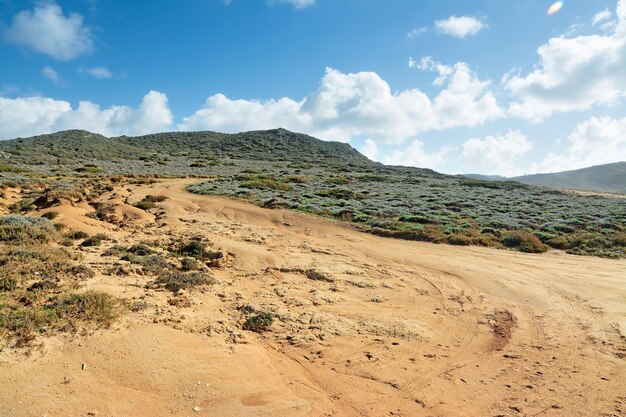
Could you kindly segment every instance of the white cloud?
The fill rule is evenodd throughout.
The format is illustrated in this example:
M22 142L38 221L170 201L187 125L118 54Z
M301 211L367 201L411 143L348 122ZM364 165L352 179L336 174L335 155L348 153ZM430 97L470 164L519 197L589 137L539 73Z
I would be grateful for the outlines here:
M463 39L468 36L472 36L476 34L487 27L485 23L479 19L469 16L452 16L443 20L437 20L435 23L435 28L441 33Z
M610 12L608 8L595 14L592 19L592 25L596 25L611 18L612 15L611 10Z
M424 26L423 27L415 28L414 28L408 32L407 32L406 36L409 38L413 38L423 33L425 33L428 31L428 27Z
M328 68L317 90L300 100L285 98L261 101L255 100L233 100L219 93L208 98L203 108L183 119L178 128L182 130L214 130L230 132L281 127L310 134L328 140L348 141L357 135L388 142L399 143L427 130L440 130L460 126L476 126L502 115L502 111L489 89L489 82L480 81L465 63L458 63L452 66L445 77L439 76L437 84L444 88L432 99L418 89L412 89L392 92L388 84L374 72L345 73Z
M379 151L376 142L371 139L366 139L363 146L359 149L359 152L364 155L370 159L375 161L377 160Z
M626 19L626 0L620 0L617 7L617 21L610 33L571 37L562 36L550 39L548 43L539 47L538 52L540 59L536 69L524 77L519 72L511 72L503 78L502 83L505 89L509 91L513 98L509 111L511 115L533 121L541 121L557 112L565 112L589 109L598 104L617 104L626 94Z
M488 136L483 139L474 138L467 141L463 144L463 148L460 157L462 165L467 173L474 173L495 174L507 176L516 176L525 173L517 165L519 158L532 150L534 146L525 135L518 131L509 130L506 134L502 135Z
M446 146L433 153L429 153L424 150L424 143L419 140L415 140L407 147L400 150L395 150L383 158L383 163L390 165L395 165L410 166L424 168L436 169L443 164L448 154L452 151L451 147Z
M70 60L93 50L93 43L91 30L83 24L83 18L80 14L72 13L66 17L60 7L53 3L36 5L33 11L24 10L15 15L11 26L6 30L6 39L10 42L48 55L59 60Z
M167 95L156 91L150 91L143 99L139 107L135 108L127 106L114 106L102 110L99 105L86 101L81 101L75 110L69 102L42 97L22 97L13 99L0 97L0 139L7 139L20 136L24 137L70 129L83 129L109 136L124 135L138 135L164 131L171 127L173 118L167 102Z
M58 83L60 81L60 77L57 71L53 68L49 66L45 66L42 70L42 75L43 73L44 77L54 82L54 83Z
M98 67L82 68L82 66L79 70L80 72L84 72L98 79L108 79L112 77L113 76L112 72L105 67Z
M578 124L568 137L567 141L568 145L566 150L562 154L551 153L542 161L531 165L531 172L554 172L577 169L595 165L615 162L626 161L626 118L616 119L606 116L604 117L593 117Z
M317 0L269 0L270 5L271 4L288 4L293 6L297 9L301 9L315 5L316 1Z

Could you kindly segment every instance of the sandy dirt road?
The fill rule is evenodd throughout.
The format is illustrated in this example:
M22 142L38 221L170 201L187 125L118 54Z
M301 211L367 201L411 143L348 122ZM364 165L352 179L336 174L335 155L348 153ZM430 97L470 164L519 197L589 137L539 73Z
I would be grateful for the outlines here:
M112 328L72 338L63 335L49 340L28 358L7 351L0 354L0 416L406 416L626 416L626 262L553 253L534 255L473 247L467 248L411 242L375 237L312 216L281 210L266 210L244 202L189 194L183 189L191 180L169 180L158 184L125 186L101 198L116 204L121 212L133 212L129 205L148 194L163 194L170 198L149 215L135 216L135 223L122 228L84 218L84 208L64 207L60 219L75 228L101 229L123 243L200 234L229 255L229 265L213 271L218 283L205 291L190 292L191 306L170 306L167 293L144 289L149 277L134 274L124 277L106 275L107 262L95 248L86 250L85 257L97 273L86 285L127 298L146 300L152 307L125 317ZM245 303L274 313L277 319L270 331L260 334L242 331L239 307ZM311 280L302 272L313 268L332 282Z

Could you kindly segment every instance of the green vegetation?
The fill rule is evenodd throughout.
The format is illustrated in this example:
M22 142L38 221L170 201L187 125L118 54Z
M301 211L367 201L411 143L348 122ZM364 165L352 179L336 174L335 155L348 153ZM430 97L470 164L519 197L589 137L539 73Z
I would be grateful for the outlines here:
M208 244L198 239L194 239L190 241L179 241L174 243L169 249L169 250L179 256L194 258L205 263L209 266L219 266L219 262L225 258L223 252L209 249Z
M143 210L146 210L154 208L157 206L156 204L164 201L167 200L167 197L160 195L156 196L152 195L146 195L142 200L135 204L135 207L139 208Z
M164 288L174 293L178 293L179 291L196 287L209 285L215 282L213 278L205 272L193 271L186 272L182 271L174 271L170 272L167 272L159 276L151 285L153 287L160 288Z
M260 332L268 330L273 323L274 322L274 318L272 314L267 312L259 312L252 316L247 318L243 324L242 328L249 331Z
M541 253L548 250L548 246L542 243L540 239L534 234L530 232L517 230L511 233L502 238L502 244L508 248L512 248L517 249L523 252L532 253Z
M92 247L99 246L101 245L103 241L109 240L108 236L104 234L98 234L87 238L82 242L80 246L85 247Z
M626 199L585 196L508 181L494 181L443 175L427 169L385 166L371 161L346 144L321 141L306 135L276 129L228 135L212 132L176 132L134 137L107 138L84 131L71 131L0 142L0 152L11 155L11 163L28 171L29 178L18 173L3 180L4 187L30 185L23 199L11 206L13 213L24 213L50 207L61 201L73 203L87 201L95 207L93 217L105 219L110 215L107 206L93 203L93 196L110 190L121 175L133 176L133 182L149 185L159 176L200 176L210 178L189 187L190 192L246 199L264 207L295 209L348 223L364 231L390 237L459 245L477 245L535 252L555 248L571 253L609 257L626 257L623 236L626 231ZM218 265L223 254L192 243L189 248L170 248L177 256L196 259L208 265ZM21 226L15 231L0 225L0 238L15 239L21 234L27 239L35 238L35 229ZM156 208L160 197L148 195L135 205L145 210ZM77 182L76 169L89 168L102 172L87 172ZM53 175L67 175L58 180L34 180L41 173L41 177ZM612 171L619 184L621 165Z
M55 211L49 211L47 212L42 214L41 217L46 219L51 220L55 219L58 215L59 213Z
M6 216L0 216L0 242L6 242L22 244L37 243L41 243L49 241L55 233L54 225L48 219L31 217L19 215L8 215Z
M119 316L121 305L117 299L110 295L105 293L94 291L87 291L82 293L63 296L56 300L51 306L51 311L54 311L61 318L88 321L104 327L110 326L115 319Z

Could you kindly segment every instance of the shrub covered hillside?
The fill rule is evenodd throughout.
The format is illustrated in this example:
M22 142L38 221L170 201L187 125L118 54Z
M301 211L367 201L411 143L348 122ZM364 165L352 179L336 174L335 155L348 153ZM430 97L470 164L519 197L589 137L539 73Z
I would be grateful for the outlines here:
M304 211L348 222L366 231L385 236L439 243L492 246L530 252L542 252L551 248L562 249L570 253L614 257L626 257L626 199L597 196L584 196L507 181L485 181L441 174L426 169L386 166L370 161L347 144L327 142L281 129L228 134L212 132L175 132L136 137L109 138L83 131L70 131L24 139L0 142L0 173L5 184L46 176L57 175L46 196L25 198L11 206L14 212L26 212L42 203L35 198L54 198L54 194L71 192L64 188L68 178L86 180L108 176L194 176L208 178L189 188L194 193L221 195L243 198L269 208L281 207ZM148 209L158 203L149 199L138 203L138 207ZM95 216L107 216L106 207L98 207Z
M337 170L316 166L277 169L268 164L262 171L244 173L192 185L189 190L196 193L223 195L246 198L266 207L281 207L305 211L349 222L367 231L385 236L439 243L504 247L527 252L543 252L551 248L563 249L572 254L588 254L606 257L626 257L626 199L583 196L509 182L491 182L437 175L407 168L377 166L359 171L355 171L345 168Z

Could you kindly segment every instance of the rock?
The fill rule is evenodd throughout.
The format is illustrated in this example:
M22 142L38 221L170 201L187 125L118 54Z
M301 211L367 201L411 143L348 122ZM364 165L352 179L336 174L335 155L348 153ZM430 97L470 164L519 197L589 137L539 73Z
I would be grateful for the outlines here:
M195 412L199 412L203 409L202 408L198 406L194 406L192 410Z

